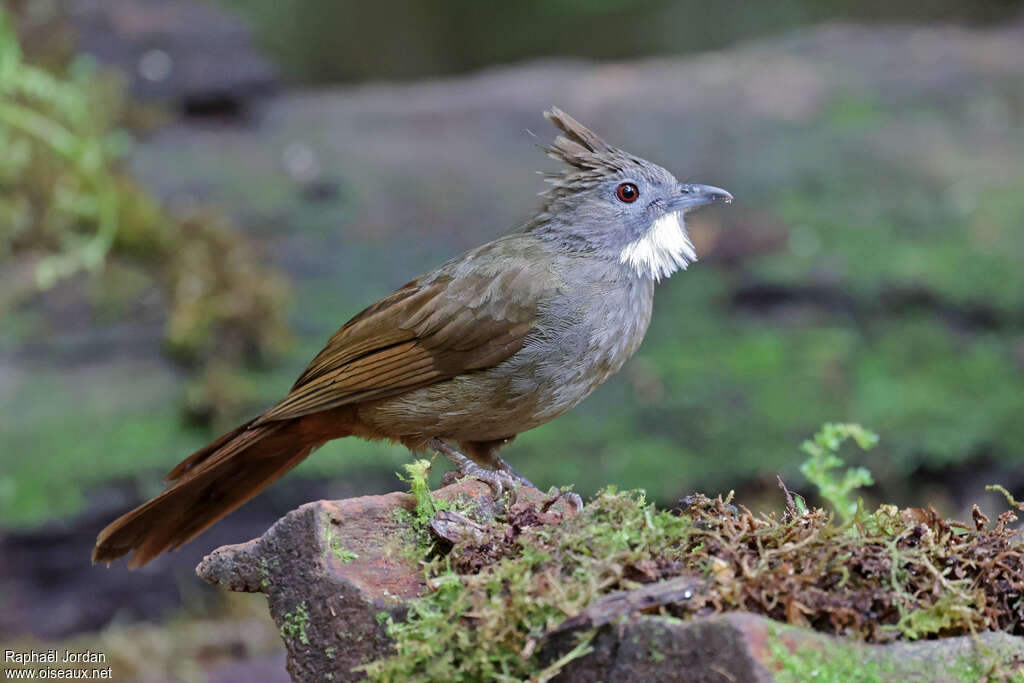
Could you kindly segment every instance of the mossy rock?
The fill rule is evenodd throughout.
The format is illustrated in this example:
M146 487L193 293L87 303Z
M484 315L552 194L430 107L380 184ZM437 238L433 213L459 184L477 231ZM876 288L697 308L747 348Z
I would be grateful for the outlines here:
M836 526L822 509L789 510L783 518L757 517L725 500L692 495L676 512L658 510L633 493L602 492L579 514L558 495L521 488L518 501L495 501L481 482L463 481L432 493L421 488L427 472L421 468L413 475L415 495L401 493L307 504L283 518L260 539L214 551L196 570L204 579L231 589L265 593L289 652L289 670L296 681L368 677L373 680L621 680L868 681L1009 679L1024 662L1021 619L1008 586L1022 580L1020 534L1008 528L1009 513L991 528L980 521L973 532L936 517L884 506L874 513L857 513L852 524ZM998 554L1005 572L998 576L969 565ZM944 555L946 572L932 577L924 567ZM885 548L893 564L880 565L879 548Z

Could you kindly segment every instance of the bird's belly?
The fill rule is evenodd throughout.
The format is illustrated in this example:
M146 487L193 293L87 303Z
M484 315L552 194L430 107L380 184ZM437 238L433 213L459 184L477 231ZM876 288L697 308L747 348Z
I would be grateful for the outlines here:
M624 364L639 346L650 320L652 285L634 288L598 290L567 303L539 323L516 354L491 368L462 374L445 381L358 407L359 419L374 431L416 448L434 437L459 441L488 441L510 437L545 423L574 407Z
M618 370L633 348L604 350L563 348L559 349L530 349L493 368L457 376L446 381L362 406L358 410L360 420L376 431L415 447L434 437L456 441L490 441L512 436L546 423L577 405L611 374Z
M515 385L524 383L524 378L504 377L492 370L459 376L443 382L359 407L359 418L375 431L410 444L438 437L455 441L490 441L512 436L540 425L567 411L588 395L596 387L577 382L570 382L557 387L546 381L533 382L531 391L523 391Z

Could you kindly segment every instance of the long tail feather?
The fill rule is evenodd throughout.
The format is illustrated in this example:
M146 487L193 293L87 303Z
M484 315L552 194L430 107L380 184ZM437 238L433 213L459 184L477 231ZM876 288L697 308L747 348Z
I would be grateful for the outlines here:
M117 519L100 532L92 558L93 562L111 562L131 552L130 568L144 565L165 551L179 547L246 502L303 460L327 439L302 429L300 420L290 422L270 423L252 428L250 423L230 432L182 462L166 478L172 482L166 490L150 501Z

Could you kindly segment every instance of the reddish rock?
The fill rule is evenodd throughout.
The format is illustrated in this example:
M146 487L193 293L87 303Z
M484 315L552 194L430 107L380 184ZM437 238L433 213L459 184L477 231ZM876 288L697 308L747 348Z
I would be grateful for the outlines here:
M887 645L864 645L742 612L683 620L634 614L616 617L622 604L648 610L670 599L687 599L690 578L678 577L633 591L607 596L550 636L539 651L540 662L549 665L574 647L578 630L599 626L590 654L568 664L556 680L577 683L617 680L696 682L802 680L957 681L1008 673L1024 662L1024 640L1002 633ZM382 612L403 619L406 601L427 589L414 552L415 540L396 511L414 509L414 497L403 492L338 501L318 501L304 505L279 520L261 538L216 550L201 562L196 572L207 581L235 591L263 592L288 650L287 669L295 681L354 680L360 678L357 666L390 654L390 641L378 621ZM487 486L475 480L464 480L433 493L447 501L458 498L475 509L481 519L493 518L496 509ZM458 514L435 516L435 530L447 537L473 532L477 525ZM545 499L545 495L533 489L520 489L520 505Z
M288 670L297 681L349 680L358 676L352 668L389 653L389 642L377 618L383 611L397 617L404 616L404 601L421 594L425 588L423 573L415 560L408 525L398 520L396 510L414 510L415 498L405 492L335 501L316 501L299 507L275 523L262 537L240 544L221 547L202 560L196 572L208 582L239 592L261 592L267 595L269 608L288 650ZM459 498L474 507L483 519L494 516L494 504L488 486L476 480L463 480L433 493L445 501ZM544 494L532 489L521 489L520 500L540 500Z

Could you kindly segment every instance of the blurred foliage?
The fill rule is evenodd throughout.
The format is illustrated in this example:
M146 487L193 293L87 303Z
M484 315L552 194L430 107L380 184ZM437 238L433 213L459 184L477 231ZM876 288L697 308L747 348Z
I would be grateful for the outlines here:
M1024 81L1007 34L918 27L819 31L685 61L580 71L579 94L612 88L599 131L628 149L736 193L736 205L695 214L687 220L702 262L659 286L648 339L622 371L572 412L517 439L505 456L532 480L545 485L571 483L585 495L613 482L669 502L691 490L774 491L776 473L793 478L799 461L791 444L820 424L834 419L876 425L888 438L868 453L852 452L853 465L869 465L877 485L864 494L952 511L965 503L956 493L988 467L1013 490L1024 453L1024 267ZM302 335L287 364L259 372L220 362L185 394L192 415L209 420L212 405L270 404L278 398L336 327L373 300L446 259L517 224L533 207L534 180L529 171L545 163L507 120L509 104L472 103L479 125L467 125L467 105L443 88L400 89L289 94L277 99L259 126L183 127L132 150L132 168L148 179L257 218L274 238L276 258L296 279L293 314ZM46 311L22 309L0 328L0 342L46 347L11 399L0 404L8 453L0 453L0 515L28 523L78 508L84 487L127 476L153 494L163 471L211 435L179 427L178 378L148 358L95 362L91 374L37 322ZM373 467L389 470L410 458L403 448L345 438L328 444L296 472L317 477L362 478ZM684 98L630 102L614 95L627 77L638 92L658 93L649 81L679 72L708 90ZM300 142L315 156L326 192L315 197L282 170L283 151ZM748 106L767 94L814 104L782 119ZM119 332L124 310L92 326L90 340ZM760 64L781 64L801 78L761 76ZM444 117L407 106L433 96ZM128 276L117 275L119 298L137 296ZM312 3L281 22L313 20ZM491 83L486 74L462 85L468 90ZM507 97L533 103L532 93L512 91ZM128 262L114 257L106 265L107 274ZM208 322L217 312L186 317ZM387 125L369 124L389 111Z
M461 72L503 63L548 56L617 59L662 54L689 53L719 48L739 40L767 36L827 20L847 19L886 22L913 19L986 21L1012 16L1021 6L1020 0L977 0L968 4L951 0L918 0L900 3L868 2L849 0L788 0L766 3L731 0L709 2L698 0L527 0L513 3L496 0L451 0L441 3L423 3L412 0L386 0L369 4L350 0L212 0L246 18L269 53L303 80L342 81L375 78L411 78Z
M189 392L189 413L222 424L237 417L239 400L240 377L223 384L232 369L243 362L263 362L282 351L289 339L285 316L289 287L284 275L263 263L254 244L216 210L192 207L173 215L123 170L122 161L131 144L131 135L121 126L132 110L118 78L84 57L73 58L53 74L24 60L10 13L0 10L0 262L5 263L0 316L37 294L84 275L95 280L125 264L134 264L162 289L167 313L165 340L168 351L194 369L197 380ZM120 296L124 287L99 287L101 295ZM129 291L138 290L126 275Z
M45 290L82 270L94 272L102 266L116 238L120 215L118 179L112 168L128 145L124 132L114 127L121 106L116 82L98 77L94 63L84 59L73 61L63 79L24 63L12 22L6 11L0 14L0 180L3 190L0 200L0 259L34 252L39 254L34 271L35 286Z

